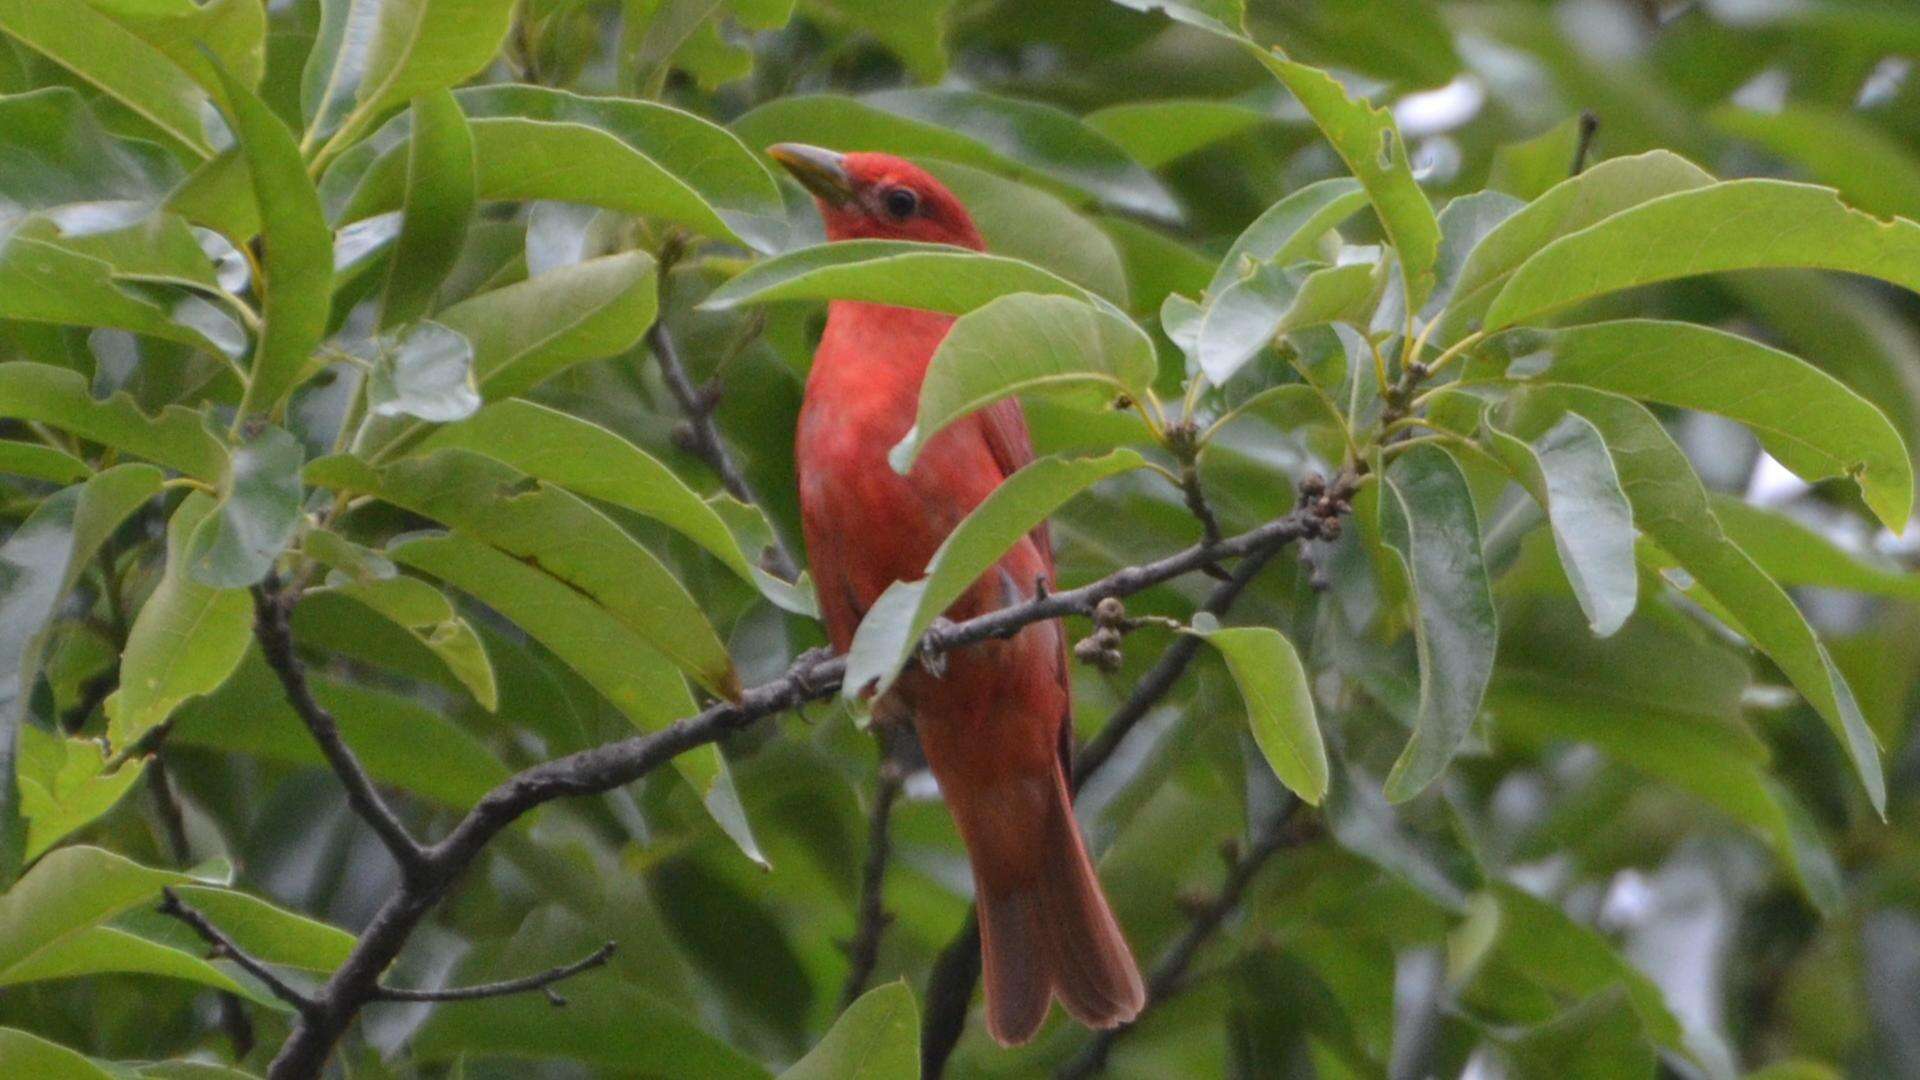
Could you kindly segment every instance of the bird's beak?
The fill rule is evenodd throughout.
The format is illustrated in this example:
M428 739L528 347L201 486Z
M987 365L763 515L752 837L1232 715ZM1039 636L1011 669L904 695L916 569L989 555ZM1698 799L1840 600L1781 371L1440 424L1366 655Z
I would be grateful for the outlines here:
M844 155L811 145L796 143L779 143L767 148L768 155L778 162L809 191L832 206L843 206L854 200L855 192L845 168Z

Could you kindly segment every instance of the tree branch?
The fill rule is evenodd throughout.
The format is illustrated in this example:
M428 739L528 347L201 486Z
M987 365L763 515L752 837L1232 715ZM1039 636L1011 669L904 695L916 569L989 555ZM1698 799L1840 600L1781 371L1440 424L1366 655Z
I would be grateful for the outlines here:
M306 1080L319 1075L333 1046L365 1005L380 998L379 977L397 956L420 921L433 909L494 836L534 808L563 796L599 794L637 780L679 754L838 691L846 670L845 658L804 654L781 676L659 730L579 752L527 768L494 787L441 841L424 849L419 866L381 906L348 957L315 998L315 1009L299 1018L268 1071L271 1080ZM1216 544L1202 544L1145 564L1128 567L1079 588L1049 594L961 622L938 626L922 637L918 655L935 655L988 640L1008 637L1029 624L1068 615L1090 615L1101 599L1131 595L1222 560L1241 558L1337 530L1337 514L1316 503ZM290 658L284 609L268 604L268 638ZM335 767L350 790L372 795L372 785L347 752L350 768ZM345 752L331 717L314 707L325 720L317 725L303 712L317 738ZM275 666L284 672L300 673L297 664Z
M1103 1070L1114 1044L1137 1025L1141 1017L1177 993L1201 949L1239 905L1262 866L1279 851L1300 845L1312 834L1301 811L1304 804L1295 799L1273 817L1260 832L1253 845L1234 860L1219 895L1195 913L1191 924L1155 967L1148 979L1148 1002L1138 1018L1120 1027L1096 1032L1083 1049L1056 1072L1056 1080L1082 1080Z
M882 937L893 916L884 909L884 888L886 869L890 854L890 822L893 809L901 793L909 767L904 759L907 740L905 732L892 726L878 725L882 756L877 769L874 801L869 816L868 849L861 876L858 928L847 949L851 965L843 987L839 1009L844 1012L864 991L876 966Z
M424 867L426 851L388 807L361 763L341 736L336 719L314 699L301 662L295 653L289 620L298 593L283 590L272 576L252 589L255 611L255 635L268 665L276 673L288 701L309 730L318 747L342 783L352 809L372 828L400 866L404 877L417 877Z
M681 359L677 344L662 318L648 330L646 339L658 362L664 381L685 415L687 448L697 455L717 474L725 490L741 502L756 505L760 504L721 438L713 418L718 396L694 386ZM768 570L787 581L797 580L799 564L775 530L767 552Z
M247 953L203 914L181 900L171 886L162 888L162 902L158 908L159 912L184 922L209 943L215 956L229 959L267 987L269 991L292 1007L303 1017L309 1015L319 1007L316 1002L287 983L265 963Z
M543 990L554 1006L566 1005L566 999L549 988L554 984L586 971L605 965L617 949L617 942L610 941L579 961L524 977L463 987L429 990L397 988L380 985L371 1000L397 1002L452 1002L477 1000Z

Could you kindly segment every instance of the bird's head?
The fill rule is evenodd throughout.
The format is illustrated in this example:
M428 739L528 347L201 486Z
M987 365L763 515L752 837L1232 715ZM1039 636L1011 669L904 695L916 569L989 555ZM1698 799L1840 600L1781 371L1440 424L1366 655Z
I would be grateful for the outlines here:
M782 143L769 147L767 152L816 197L829 240L868 239L896 239L948 244L983 251L985 244L963 204L942 184L916 165L889 154L866 152L844 154L804 144Z

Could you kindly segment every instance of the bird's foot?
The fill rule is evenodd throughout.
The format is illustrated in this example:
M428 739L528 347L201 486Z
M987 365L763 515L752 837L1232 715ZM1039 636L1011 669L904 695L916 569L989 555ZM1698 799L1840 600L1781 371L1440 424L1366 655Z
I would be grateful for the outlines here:
M946 651L940 649L930 648L929 644L953 629L957 624L943 616L939 616L930 624L927 634L923 636L918 657L921 668L935 678L943 678L947 670L948 662Z

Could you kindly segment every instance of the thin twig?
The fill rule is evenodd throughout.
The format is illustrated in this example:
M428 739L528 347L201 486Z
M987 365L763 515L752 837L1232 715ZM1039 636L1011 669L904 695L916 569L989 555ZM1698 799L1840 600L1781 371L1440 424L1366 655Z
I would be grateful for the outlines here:
M538 990L544 991L550 1002L557 1006L566 1005L566 999L549 988L554 984L586 971L605 965L617 949L617 942L609 941L589 955L572 963L520 978L468 986L431 990L397 988L381 985L374 991L373 1000L395 1002L432 1002L437 1003L467 1001L506 996Z
M342 737L336 719L314 698L302 664L295 652L289 619L297 593L283 590L272 576L252 590L255 610L255 634L267 664L278 677L288 701L309 730L316 744L344 787L350 807L373 829L400 867L404 876L416 876L422 871L427 853L385 802L362 764Z
M1310 835L1310 830L1302 827L1301 801L1293 800L1270 820L1255 839L1254 844L1234 860L1219 895L1194 914L1191 924L1155 967L1148 979L1148 998L1142 1016L1177 993L1202 948L1237 909L1262 866L1277 852L1302 844ZM1056 1080L1082 1080L1103 1070L1115 1043L1138 1024L1139 1018L1119 1027L1096 1032L1081 1051L1055 1073Z
M162 887L162 902L157 911L186 923L208 943L216 957L229 959L268 988L271 993L294 1008L302 1016L312 1014L318 1007L316 1001L292 987L266 964L248 953L200 912L181 900L173 887Z
M906 732L892 725L876 725L882 750L868 826L868 852L862 869L857 933L847 945L850 967L839 1002L842 1012L864 992L877 964L882 937L894 918L884 908L884 884L891 848L890 828L892 812L904 786L908 768L905 758Z
M561 797L598 794L635 781L680 754L839 691L846 660L807 653L779 677L657 731L578 752L528 768L502 782L480 800L444 839L426 849L419 873L403 877L399 888L383 902L347 959L317 995L313 1012L301 1015L269 1069L270 1080L305 1080L320 1075L333 1047L364 1006L379 996L379 977L396 958L415 929L495 836L536 807ZM1148 563L1127 567L1079 588L1057 592L927 632L917 654L931 655L1011 635L1029 624L1068 615L1089 615L1102 598L1131 595L1196 570L1207 563L1242 558L1304 538L1325 536L1335 518L1314 504L1214 545L1198 545ZM349 784L364 780L364 774L351 770L341 775ZM284 626L284 610L272 624Z
M717 394L694 387L682 360L675 339L662 318L648 331L646 339L657 360L665 383L685 416L688 448L705 462L719 478L726 491L741 502L758 505L758 501L743 473L720 437L713 415L718 403ZM798 578L798 562L775 531L771 537L766 557L769 571L789 582Z

